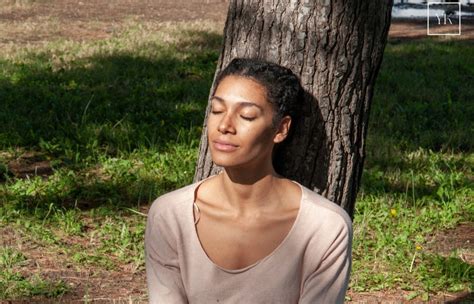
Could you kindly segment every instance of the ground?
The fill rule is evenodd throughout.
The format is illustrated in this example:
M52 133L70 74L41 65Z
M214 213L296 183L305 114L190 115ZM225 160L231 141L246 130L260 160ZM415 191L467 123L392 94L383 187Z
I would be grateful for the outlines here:
M211 0L140 1L122 0L101 1L95 0L74 1L70 0L42 1L26 0L0 0L0 46L42 43L62 38L77 40L103 39L111 36L125 26L128 21L152 20L158 22L189 21L203 19L210 20L223 27L226 16L227 2ZM146 288L144 269L139 270L127 268L111 271L97 271L93 267L77 269L68 264L67 260L55 251L48 252L48 248L29 241L24 241L25 237L18 232L7 227L0 230L0 246L15 246L28 254L28 264L21 266L24 271L41 273L50 278L61 278L70 284L71 291L58 300L67 303L90 301L96 303L134 303L145 302ZM456 248L462 260L474 264L474 227L472 223L465 223L453 229L434 233L426 250L447 254ZM424 21L415 22L406 20L393 21L390 31L390 39L416 39L426 37L426 25ZM10 171L19 177L32 173L48 175L51 170L48 163L31 155L24 155L23 159L9 163ZM404 302L410 292L394 290L390 292L379 292L361 293L349 292L348 297L355 302ZM466 301L474 301L471 295L463 293L457 294L444 293L430 298L433 302ZM452 39L474 39L474 23L470 21L463 24L462 35ZM46 303L45 298L24 300L24 303ZM10 301L7 303L21 303L21 301Z

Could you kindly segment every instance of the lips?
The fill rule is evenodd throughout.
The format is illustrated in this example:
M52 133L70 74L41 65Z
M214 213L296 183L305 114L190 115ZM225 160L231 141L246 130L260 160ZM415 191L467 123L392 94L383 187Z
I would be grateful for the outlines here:
M229 142L220 140L214 140L213 143L214 146L217 150L225 152L231 152L237 150L239 146Z

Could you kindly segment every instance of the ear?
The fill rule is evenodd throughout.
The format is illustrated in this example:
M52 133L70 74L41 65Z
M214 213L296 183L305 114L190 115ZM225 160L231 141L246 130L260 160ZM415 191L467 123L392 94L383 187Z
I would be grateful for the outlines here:
M281 120L274 136L273 142L276 144L281 142L285 140L288 134L290 128L291 122L291 117L287 115L288 116L283 117Z

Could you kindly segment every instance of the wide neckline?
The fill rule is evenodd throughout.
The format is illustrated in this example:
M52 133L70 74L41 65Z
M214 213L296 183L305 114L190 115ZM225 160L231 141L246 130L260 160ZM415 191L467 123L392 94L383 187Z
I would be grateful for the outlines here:
M243 268L235 269L228 269L220 266L215 263L208 255L204 249L198 235L196 227L194 223L194 205L196 198L196 192L200 185L205 181L217 175L213 175L195 183L195 184L191 192L192 197L191 202L191 206L187 209L192 211L188 214L191 214L190 218L187 222L191 224L192 230L192 238L197 247L200 253L206 261L218 269L225 272L234 274L244 272L250 269L255 267L260 264L269 259L283 249L282 249L294 233L294 231L300 220L304 203L303 204L306 194L304 188L301 184L293 180L290 180L299 186L301 190L301 195L299 207L296 218L293 223L292 226L285 237L275 249L271 253L252 264L247 266Z

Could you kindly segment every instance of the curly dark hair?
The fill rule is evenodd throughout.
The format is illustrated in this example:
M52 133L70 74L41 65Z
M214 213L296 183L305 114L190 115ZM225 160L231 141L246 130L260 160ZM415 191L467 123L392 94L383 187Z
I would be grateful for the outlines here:
M237 76L246 77L256 81L262 85L266 91L268 101L274 106L275 112L273 119L273 126L276 127L284 116L289 115L294 121L297 117L298 109L301 105L303 101L303 89L297 76L289 69L277 64L259 59L249 58L235 58L217 75L215 83L215 89L223 79L228 76Z

